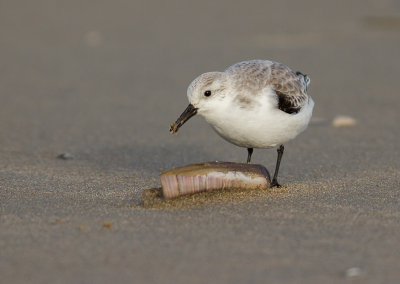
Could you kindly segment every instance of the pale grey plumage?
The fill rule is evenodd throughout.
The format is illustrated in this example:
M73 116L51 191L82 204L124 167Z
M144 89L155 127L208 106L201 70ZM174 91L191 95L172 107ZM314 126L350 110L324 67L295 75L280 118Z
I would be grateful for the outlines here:
M280 63L263 60L252 60L235 64L223 71L231 78L235 85L235 89L237 90L237 101L243 105L250 104L250 100L247 94L251 93L255 95L260 94L264 88L269 87L277 94L277 108L290 113L298 112L303 107L307 100L307 86L310 81L309 78L298 72L299 75L297 75L287 67ZM308 81L305 80L306 77Z

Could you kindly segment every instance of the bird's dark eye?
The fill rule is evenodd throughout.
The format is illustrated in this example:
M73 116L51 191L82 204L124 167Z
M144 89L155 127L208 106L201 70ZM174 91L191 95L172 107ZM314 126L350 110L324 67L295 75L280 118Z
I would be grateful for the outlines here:
M207 90L209 91L205 91L204 95L207 97L211 96L211 91Z

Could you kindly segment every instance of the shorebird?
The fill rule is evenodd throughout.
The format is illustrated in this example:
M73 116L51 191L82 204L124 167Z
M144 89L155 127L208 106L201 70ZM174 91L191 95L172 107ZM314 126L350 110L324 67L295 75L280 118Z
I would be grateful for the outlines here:
M196 78L188 87L187 94L189 105L177 120L170 127L170 132L175 134L184 123L196 114L203 116L215 131L219 135L228 142L248 149L247 163L251 162L253 148L260 148L264 149L277 147L278 154L275 171L271 186L276 187L281 187L277 180L280 164L284 150L284 143L295 138L298 134L306 129L311 118L314 105L312 98L307 94L307 87L310 82L310 78L300 72L295 73L281 63L264 60L252 60L235 64L221 72L211 72L205 73Z

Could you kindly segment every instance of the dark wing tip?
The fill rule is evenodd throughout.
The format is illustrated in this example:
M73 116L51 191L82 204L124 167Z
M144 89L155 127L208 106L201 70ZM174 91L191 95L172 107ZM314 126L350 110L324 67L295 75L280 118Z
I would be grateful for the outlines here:
M284 112L290 114L297 114L301 109L300 105L299 107L296 101L290 98L290 97L283 93L278 91L276 91L276 93L278 97L278 109L279 109Z

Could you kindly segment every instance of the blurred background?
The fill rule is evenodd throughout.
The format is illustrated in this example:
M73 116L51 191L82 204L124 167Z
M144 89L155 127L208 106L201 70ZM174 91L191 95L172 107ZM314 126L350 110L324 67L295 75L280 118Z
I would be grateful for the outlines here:
M171 136L167 130L187 105L186 90L193 79L204 72L220 71L237 62L254 59L266 59L280 62L311 77L310 94L316 103L313 117L329 121L338 114L349 115L372 128L381 131L382 122L386 126L398 124L397 103L399 67L400 1L371 0L350 2L290 1L173 1L169 2L155 1L2 1L0 5L1 44L0 61L1 122L0 145L3 153L12 151L29 155L52 157L65 150L89 162L104 163L104 167L123 167L149 170L208 160L226 160L245 161L247 152L221 140L200 117L191 120L177 136ZM321 139L308 132L299 144L322 143ZM272 151L256 151L255 163L273 159L265 154ZM377 150L382 149L381 138L391 133L383 133L373 138ZM111 165L108 160L116 158Z
M280 62L292 69L310 75L309 93L315 102L314 119L307 130L286 145L280 175L282 183L289 184L305 181L321 181L379 175L399 168L400 115L398 102L400 85L400 0L315 1L311 0L255 1L157 1L151 0L119 1L60 1L56 0L28 1L0 1L0 124L1 214L12 219L33 216L39 220L61 215L89 222L95 213L116 220L134 215L140 220L142 211L104 213L102 205L106 197L117 203L138 204L143 189L159 185L158 174L163 170L192 163L219 160L245 162L248 152L222 140L201 117L192 118L176 135L169 134L169 127L187 106L186 90L192 80L204 72L221 71L237 62L254 59L265 59ZM34 260L17 249L36 246L23 237L18 244L10 245L7 241L6 264L1 270L12 279L18 274L14 264L24 271L39 277L26 259ZM273 173L276 159L276 150L255 150L252 162L264 164ZM332 120L338 115L348 115L358 123L350 127L332 127ZM57 154L69 152L76 158L70 161L57 160ZM14 227L10 225L3 233L3 239L12 238ZM50 257L43 255L42 262L51 266ZM65 266L73 270L74 256ZM21 224L20 231L28 232L30 227ZM62 256L55 256L56 262L62 262ZM122 244L117 251L124 255ZM301 276L306 269L294 273ZM152 219L160 218L154 211Z

